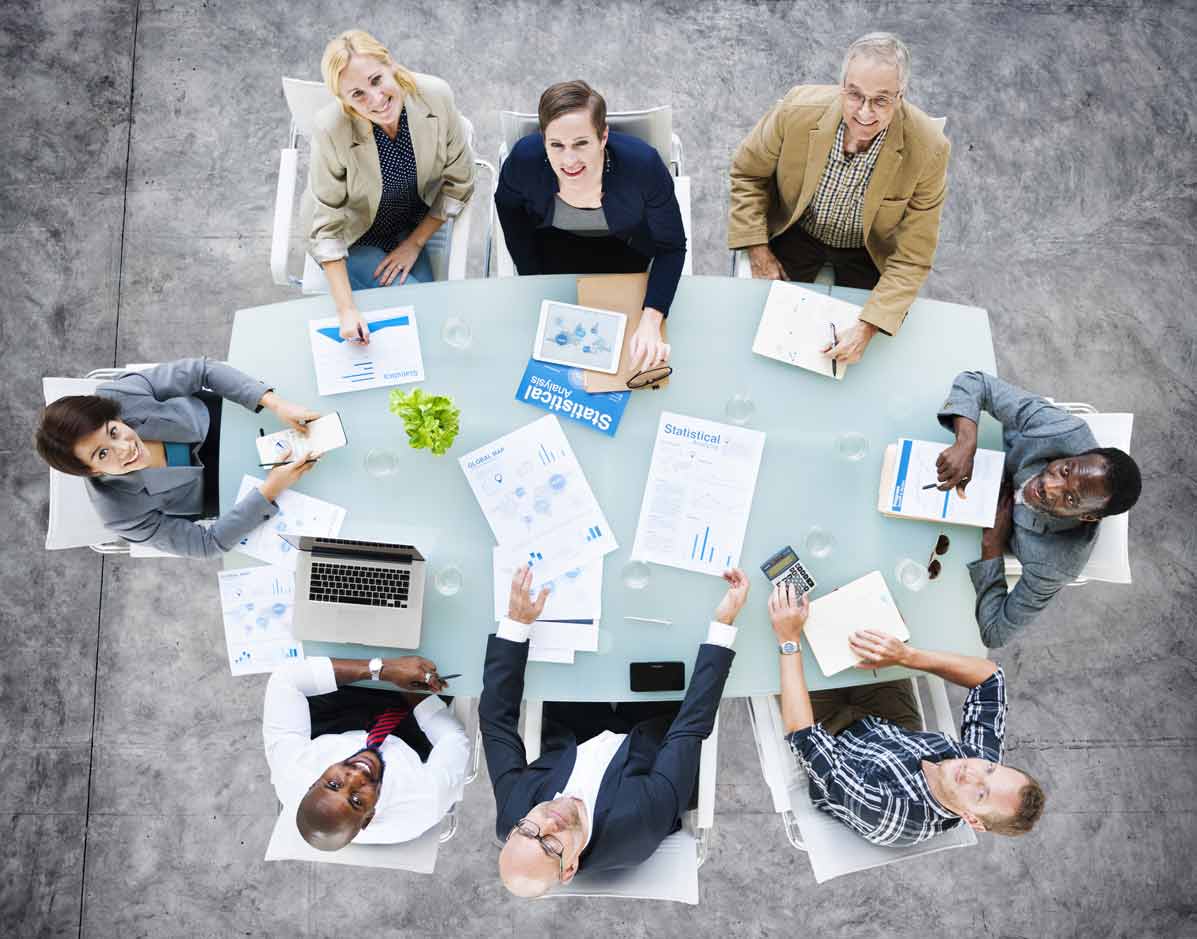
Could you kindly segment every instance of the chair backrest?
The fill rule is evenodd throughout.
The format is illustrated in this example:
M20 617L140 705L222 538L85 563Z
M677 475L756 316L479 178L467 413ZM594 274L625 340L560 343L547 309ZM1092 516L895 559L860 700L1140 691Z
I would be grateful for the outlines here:
M1098 534L1091 554L1081 574L1082 578L1117 583L1132 583L1129 559L1129 512L1103 519L1099 524ZM1079 413L1076 415L1088 423L1099 445L1103 447L1116 447L1129 454L1133 420L1133 413Z
M650 857L633 868L591 873L580 871L570 883L555 888L544 895L543 899L584 896L589 897L609 897L673 901L695 905L699 902L697 844L694 835L684 829L667 837Z
M295 808L284 806L273 830L264 858L268 861L293 860L400 870L429 874L433 873L439 848L440 826L435 826L415 840L393 844L350 844L336 852L320 851L307 844L299 832L295 822Z
M673 155L672 108L668 105L655 108L635 111L609 112L607 116L608 125L613 130L634 136L653 146L658 152L668 168L672 166ZM518 140L527 135L540 132L537 115L510 111L500 111L500 128L502 136L502 156L506 155Z
M81 547L112 541L115 536L105 528L87 493L85 480L80 477L70 476L49 468L50 477L49 498L49 517L45 545L47 550ZM43 377L44 400L47 405L65 396L92 394L101 381L92 379Z
M305 80L283 77L282 81L283 91L292 119L296 131L303 136L310 138L316 114L324 107L335 100L323 82Z

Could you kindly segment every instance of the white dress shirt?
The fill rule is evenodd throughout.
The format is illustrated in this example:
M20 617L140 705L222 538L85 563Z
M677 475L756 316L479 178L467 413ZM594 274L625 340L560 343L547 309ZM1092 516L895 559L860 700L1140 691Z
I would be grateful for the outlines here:
M385 767L373 820L352 840L357 843L387 844L413 840L439 822L453 804L461 799L471 749L463 726L436 695L430 695L412 711L433 749L426 763L421 761L417 753L395 735L387 736L380 751ZM366 747L366 729L311 738L311 722L306 697L333 692L337 686L330 658L315 657L281 666L271 676L266 689L263 719L263 739L272 782L285 811L294 811L311 785L329 767Z
M627 735L605 731L577 747L575 763L564 789L557 796L567 795L577 798L582 802L585 810L587 834L583 849L589 844L593 830L594 807L604 774ZM515 642L527 642L532 626L505 617L500 622L496 632L497 638ZM737 634L737 628L717 621L710 621L706 643L732 648Z

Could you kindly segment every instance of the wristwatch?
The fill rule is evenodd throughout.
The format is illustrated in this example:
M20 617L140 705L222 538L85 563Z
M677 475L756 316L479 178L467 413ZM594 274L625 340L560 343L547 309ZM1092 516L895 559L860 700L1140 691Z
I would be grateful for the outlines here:
M379 657L375 657L368 661L368 667L372 680L379 681L382 669L383 669L383 660Z
M789 655L797 653L799 651L800 647L799 643L791 640L789 640L779 643L779 652L784 655Z

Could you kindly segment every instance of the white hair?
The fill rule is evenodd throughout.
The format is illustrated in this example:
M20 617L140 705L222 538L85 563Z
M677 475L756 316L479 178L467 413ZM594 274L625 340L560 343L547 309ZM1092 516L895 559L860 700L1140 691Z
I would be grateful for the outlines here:
M894 34L885 32L873 32L861 36L848 47L841 68L841 85L845 82L848 69L852 60L859 56L863 56L895 66L897 70L899 82L899 91L905 91L909 80L911 58L909 50L903 41Z

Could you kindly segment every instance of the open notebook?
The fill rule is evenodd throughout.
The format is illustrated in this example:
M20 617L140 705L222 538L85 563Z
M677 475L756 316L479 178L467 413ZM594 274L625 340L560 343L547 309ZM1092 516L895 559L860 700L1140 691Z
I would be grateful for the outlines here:
M843 380L847 366L839 362L833 375L832 360L821 351L833 341L833 336L840 337L857 322L861 307L816 291L786 282L777 281L772 284L752 347L754 353L771 358L839 380Z
M309 453L322 453L345 446L347 442L339 412L332 412L308 423L306 436L290 428L257 438L256 443L260 464L269 465L278 463L285 453L287 462L294 462L305 459Z
M855 666L858 660L848 645L848 637L857 630L870 629L891 634L903 641L909 640L910 634L894 602L887 584L879 571L874 571L812 602L809 616L803 632L824 675L830 676Z
M991 528L994 523L1003 474L1004 454L998 451L978 449L975 455L971 480L966 486L964 499L954 489L946 491L938 490L936 460L947 444L904 438L886 448L879 484L877 510L888 516Z

